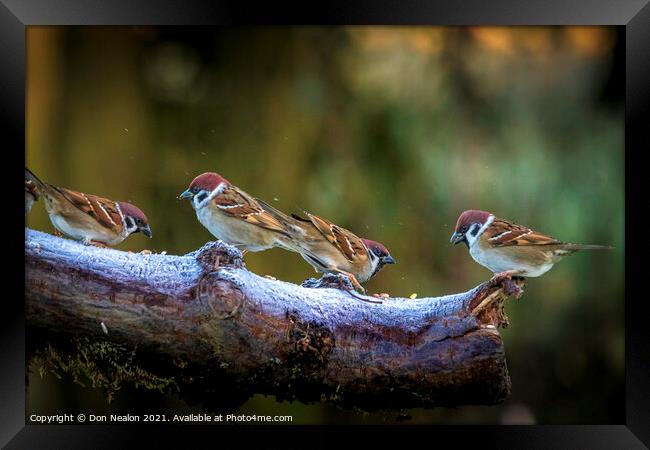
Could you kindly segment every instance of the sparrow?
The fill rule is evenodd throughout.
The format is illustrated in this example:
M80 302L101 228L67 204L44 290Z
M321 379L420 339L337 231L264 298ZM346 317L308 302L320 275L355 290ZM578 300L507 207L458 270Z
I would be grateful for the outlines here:
M200 223L213 235L224 242L238 248L242 253L263 251L275 247L291 250L290 242L292 235L287 228L292 226L291 221L288 217L234 185L217 173L209 172L200 175L193 179L187 190L179 195L178 199L190 199Z
M38 193L35 183L33 181L25 179L25 214L28 214L31 210L34 202L37 201L40 196Z
M301 217L295 214L290 215L296 220L296 224L299 228L299 233L294 233L292 241L293 250L299 253L318 273L339 273L348 277L356 289L365 294L365 290L360 283L364 283L375 275L387 264L395 264L395 260L383 244L369 239L361 238L350 231L318 216L305 212L307 219Z
M111 200L93 195L81 193L70 189L58 187L41 181L32 172L25 168L25 182L33 184L42 197L51 222L57 231L86 245L111 246L119 244L132 233L141 232L150 238L152 234L145 215L140 209L130 203Z
M450 241L453 245L463 242L468 248L473 259L499 276L508 278L513 276L528 277L538 277L550 270L559 260L579 250L598 249L611 249L611 247L598 245L588 245L567 243L545 235L531 229L496 217L489 212L477 210L467 210L460 215Z

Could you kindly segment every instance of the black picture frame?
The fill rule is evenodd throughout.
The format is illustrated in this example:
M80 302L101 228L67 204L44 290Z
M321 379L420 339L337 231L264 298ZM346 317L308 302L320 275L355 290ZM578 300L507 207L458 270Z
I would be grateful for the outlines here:
M343 1L299 4L253 3L242 1L170 0L0 0L0 111L3 134L3 155L24 159L25 137L25 53L26 25L125 25L336 24L517 25L618 25L623 27L626 46L626 162L626 236L634 245L626 254L626 374L625 423L587 426L515 426L409 427L407 444L420 437L431 445L438 445L441 439L452 439L457 447L472 444L490 448L605 448L628 449L650 447L650 337L646 319L641 272L648 264L639 261L644 247L643 205L648 203L642 191L644 167L640 160L650 141L649 97L650 63L650 0L567 0L552 2L537 0L468 0L460 2L378 0L352 3ZM144 431L151 447L159 440L171 445L175 439L194 445L200 434L224 435L224 427L191 426L159 428L137 426L25 425L25 324L20 282L24 265L9 262L6 269L18 271L15 277L6 274L1 318L2 322L0 388L0 443L8 448L122 448L132 441L135 435ZM338 430L315 427L282 427L291 431L293 441L302 447L313 445L302 437L305 431L320 430L324 436L339 440ZM6 214L5 250L20 259L20 240L6 237L20 234L18 219L12 222ZM230 428L233 438L243 440L277 431L279 427L255 427L256 433L251 432L252 426ZM401 433L401 427L367 427L364 434L383 437L386 433ZM8 193L15 189L20 168L17 161L12 164L11 176L5 177ZM15 195L14 214L22 214L23 207ZM14 261L7 252L5 261Z

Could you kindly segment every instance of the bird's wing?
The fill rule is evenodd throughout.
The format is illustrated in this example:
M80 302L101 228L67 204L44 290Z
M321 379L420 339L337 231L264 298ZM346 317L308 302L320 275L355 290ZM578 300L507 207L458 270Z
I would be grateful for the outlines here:
M485 231L481 237L484 241L493 247L524 246L555 245L562 245L564 242L532 230L532 229L515 224L502 219L495 219L489 227Z
M72 205L72 206L94 218L100 225L117 233L121 232L123 227L122 220L122 216L115 202L111 200L93 195L83 193L64 188L56 187L56 190L60 192Z
M232 185L227 185L222 192L213 199L213 203L221 212L230 216L247 222L253 225L283 234L288 236L286 229L277 217L271 212L264 209L257 200L245 192Z
M344 255L347 260L351 262L364 260L368 258L368 253L367 249L360 238L353 233L346 229L338 226L326 220L312 214L306 213L311 222L322 235ZM294 215L294 217L303 220L298 217Z

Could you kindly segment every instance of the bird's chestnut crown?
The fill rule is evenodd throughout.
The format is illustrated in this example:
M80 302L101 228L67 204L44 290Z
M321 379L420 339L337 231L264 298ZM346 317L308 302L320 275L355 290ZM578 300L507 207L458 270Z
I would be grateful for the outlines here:
M219 186L222 182L229 183L226 179L222 177L218 174L213 172L208 172L200 175L193 179L188 189L192 194L196 194L199 192L204 190L208 192L211 192Z
M378 242L363 238L361 239L367 248L374 253L377 257L381 258L385 258L391 256L388 250L385 246Z
M129 203L125 202L120 202L119 205L122 212L124 216L132 217L136 222L136 224L145 226L148 225L148 220L145 214L137 207Z
M490 217L491 213L485 211L477 210L467 210L462 213L459 217L455 229L455 233L466 233L469 229L471 225L475 223L484 224L488 219Z

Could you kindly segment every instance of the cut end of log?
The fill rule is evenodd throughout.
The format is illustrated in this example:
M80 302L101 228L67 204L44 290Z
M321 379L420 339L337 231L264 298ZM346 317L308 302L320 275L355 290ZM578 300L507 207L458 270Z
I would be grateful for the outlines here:
M510 297L520 298L523 292L523 287L526 281L522 278L510 280L491 280L482 284L478 289L477 293L469 304L468 309L473 316L483 325L492 325L497 328L506 328L509 324L508 316L505 312L505 300ZM513 292L513 285L517 288Z

